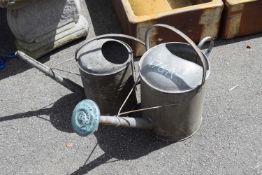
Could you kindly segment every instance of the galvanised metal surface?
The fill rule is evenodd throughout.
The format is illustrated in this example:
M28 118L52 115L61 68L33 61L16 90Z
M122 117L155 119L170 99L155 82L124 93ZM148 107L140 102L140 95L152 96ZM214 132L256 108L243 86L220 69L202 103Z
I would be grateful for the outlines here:
M78 63L86 97L96 101L101 107L101 114L115 114L122 109L122 103L124 102L130 91L134 86L134 80L135 74L133 58L133 52L129 45L124 42L110 38L123 38L135 41L142 45L146 45L142 41L133 37L120 34L105 34L88 40L75 51L75 58ZM42 72L57 82L73 92L80 94L81 98L83 95L83 88L77 84L53 71L52 69L27 55L21 51L17 51L17 56L21 59ZM124 110L132 109L137 103L135 92L132 92L127 102L123 107Z
M147 28L153 24L159 23L168 24L174 26L182 31L194 41L197 42L206 36L217 37L219 29L221 16L223 8L223 4L222 0L196 0L198 1L186 0L182 1L176 0L169 1L165 0L142 0L112 0L116 12L121 24L124 33L137 37L137 38L144 39L144 35ZM180 37L172 35L171 32L164 29L157 29L152 36L151 40L154 44L159 43L162 41L181 41ZM137 54L142 55L143 48L136 45Z
M223 23L221 31L222 31L222 36L225 38L231 38L235 37L240 36L262 32L262 1L260 0L224 0L225 4L225 9L223 13Z
M85 44L81 49L77 50L76 57L78 61L79 67L84 88L86 97L96 102L100 108L101 114L107 114L116 115L123 102L131 89L134 85L134 80L133 73L134 73L132 61L133 59L133 53L131 48L125 43L121 41L113 39L103 39L95 40ZM135 93L133 93L128 101L127 106L126 104L127 109L132 109L132 107L136 106L136 100Z
M85 96L84 95L84 90L81 86L76 83L75 83L69 79L65 78L59 74L54 72L52 69L38 61L21 51L17 51L16 54L20 59L26 62L32 66L36 68L40 71L42 72L46 75L54 80L58 83L60 84L69 90L76 93L81 97Z
M81 101L75 106L71 119L71 123L74 130L78 135L83 136L87 136L97 131L98 127L100 124L113 126L118 127L138 128L143 129L152 129L153 127L152 122L151 122L145 118L139 117L136 118L132 117L107 116L100 115L100 111L99 107L94 101L87 99Z
M207 58L188 37L176 29L163 25L155 25L155 27L165 27L176 33L186 40L190 44L182 43L176 43L174 42L161 44L149 49L142 57L140 61L141 93L141 100L142 108L146 108L154 106L176 104L173 106L168 106L152 110L143 111L143 117L146 117L152 120L155 132L161 136L177 141L187 138L196 132L200 127L202 120L202 110L205 92L206 83L205 82L209 75L209 64ZM149 37L147 32L146 43L147 49L149 44ZM206 38L205 41L210 41L212 38ZM199 44L203 45L204 41Z

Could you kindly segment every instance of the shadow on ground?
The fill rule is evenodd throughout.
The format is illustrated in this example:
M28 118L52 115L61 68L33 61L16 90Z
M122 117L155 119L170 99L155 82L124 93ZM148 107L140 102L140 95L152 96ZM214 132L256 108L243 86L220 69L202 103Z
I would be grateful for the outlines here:
M173 142L169 142L160 140L150 131L139 129L118 128L114 127L106 126L101 126L98 131L94 134L97 139L97 144L94 148L92 152L91 152L83 166L80 167L80 168L71 174L76 175L80 175L85 174L99 166L104 164L109 163L115 162L119 160L130 160L137 159L171 144ZM96 148L98 144L104 153L91 162L87 163L89 159Z
M0 122L8 121L18 119L32 117L37 117L40 119L48 120L55 128L61 131L70 133L74 132L71 126L71 115L74 108L77 103L83 99L76 94L72 93L61 98L54 103L51 104L40 109L35 110L22 113L16 114L13 115L0 117ZM50 117L47 119L40 116L46 115Z
M98 35L109 33L121 33L121 29L115 12L112 6L112 2L107 0L86 0L87 7L92 21L92 26L93 24L95 34Z
M144 156L154 151L162 148L170 144L172 142L163 141L159 140L150 130L135 129L123 128L119 128L108 126L101 126L98 131L94 134L97 139L97 144L91 152L83 166L82 166L73 173L71 174L84 174L99 166L103 164L110 163L120 160L129 160L136 159L140 157ZM33 117L37 117L41 119L49 121L55 128L63 132L72 133L73 131L71 124L71 114L76 104L82 99L76 94L72 93L65 96L61 98L54 103L40 109L17 114L12 115L8 116L4 116L0 118L0 122L10 121L12 120ZM90 162L89 163L89 159L97 147L98 146L105 152L95 159ZM49 118L42 117L45 115L49 116Z
M0 54L11 52L15 51L16 48L15 43L15 39L8 26L6 12L8 10L1 8L0 9L0 47Z
M220 39L215 41L215 47L218 46L232 44L244 41L247 41L253 39L262 37L262 33L258 33L258 34L251 35L240 37L239 37L232 39L226 39L228 40L224 39Z

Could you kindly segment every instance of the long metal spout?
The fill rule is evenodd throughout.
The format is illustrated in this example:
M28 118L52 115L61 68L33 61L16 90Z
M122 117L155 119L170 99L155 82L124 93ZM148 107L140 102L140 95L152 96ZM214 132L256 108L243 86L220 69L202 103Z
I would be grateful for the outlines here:
M139 118L129 117L125 117L107 116L100 116L99 123L105 125L109 125L119 127L135 128L146 129L152 129L153 127L152 122L145 118Z
M44 74L48 76L60 84L71 91L79 94L82 96L84 96L84 88L79 85L68 79L63 77L57 73L55 73L52 69L36 60L28 55L21 51L17 51L16 54L20 59L26 62L32 66L36 68L40 71L44 73Z
M91 100L86 99L79 102L74 109L71 120L74 131L81 136L87 136L93 133L98 130L98 127L100 124L105 125L109 125L119 127L137 128L144 129L152 129L153 125L149 119L143 118L124 117L110 116L102 116L101 117L99 108L95 102Z

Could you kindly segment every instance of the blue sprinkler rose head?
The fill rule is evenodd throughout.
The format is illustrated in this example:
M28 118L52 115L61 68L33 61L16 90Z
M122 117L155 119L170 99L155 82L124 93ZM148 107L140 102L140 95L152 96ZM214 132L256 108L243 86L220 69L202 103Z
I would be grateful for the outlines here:
M100 111L97 105L94 101L86 99L81 101L75 106L75 107L73 111L71 123L74 130L78 135L82 136L86 136L91 134L95 132L98 128L100 115Z

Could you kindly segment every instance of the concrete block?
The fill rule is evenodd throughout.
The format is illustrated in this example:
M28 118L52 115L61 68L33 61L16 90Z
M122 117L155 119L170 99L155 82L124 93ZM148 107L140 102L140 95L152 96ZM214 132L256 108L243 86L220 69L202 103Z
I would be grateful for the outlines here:
M17 9L8 9L7 14L8 23L11 30L17 40L17 47L33 57L36 58L40 57L45 54L70 42L87 35L88 31L87 10L86 5L84 0L33 0L27 5Z

